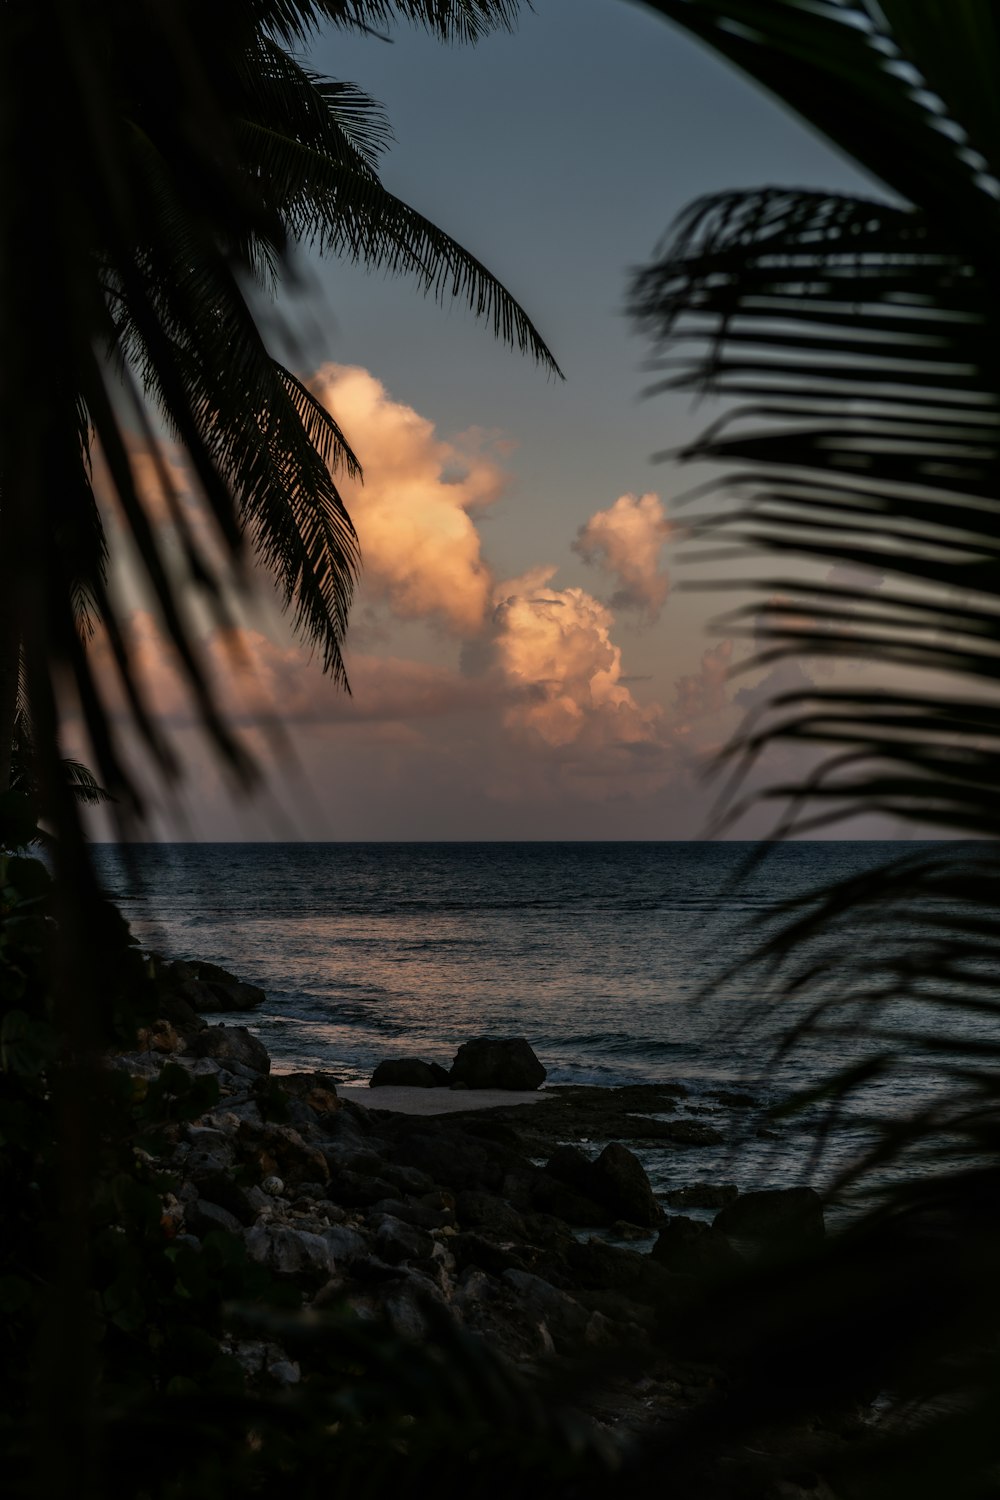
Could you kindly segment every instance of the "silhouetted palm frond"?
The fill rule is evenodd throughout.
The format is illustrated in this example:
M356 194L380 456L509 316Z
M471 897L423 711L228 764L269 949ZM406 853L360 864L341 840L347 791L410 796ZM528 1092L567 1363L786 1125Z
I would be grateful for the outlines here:
M761 795L774 801L777 833L807 834L849 815L884 814L925 832L997 837L1000 732L1000 284L995 253L1000 233L1000 118L994 81L1000 60L998 14L985 0L941 6L930 0L649 0L650 5L750 73L887 187L882 199L772 186L695 203L630 287L630 311L655 342L661 389L692 389L719 399L723 413L676 457L722 467L712 501L692 515L691 531L715 556L754 562L756 597L720 623L756 642L756 666L796 660L799 680L748 716L724 755L723 823L736 819ZM1000 1138L999 868L992 848L962 843L915 851L889 868L804 897L777 916L757 956L762 1004L784 1005L785 1048L811 1047L819 1082L790 1106L814 1115L819 1142L847 1116L867 1143L831 1189L855 1214L821 1254L767 1272L721 1309L736 1343L734 1389L699 1437L866 1408L860 1443L823 1461L837 1495L986 1494L996 1484L1000 1309L994 1292ZM849 1062L822 1072L825 1044Z

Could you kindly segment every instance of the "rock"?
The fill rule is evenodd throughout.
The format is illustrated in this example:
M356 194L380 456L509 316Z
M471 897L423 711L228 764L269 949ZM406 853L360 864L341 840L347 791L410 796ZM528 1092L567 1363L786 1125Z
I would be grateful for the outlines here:
M770 1244L795 1243L821 1239L825 1233L822 1200L816 1191L807 1187L763 1190L743 1194L722 1209L713 1222L713 1228L733 1238Z
M515 1290L522 1308L529 1313L534 1313L555 1340L584 1338L590 1315L569 1295L533 1273L510 1268L502 1273L502 1280Z
M459 1195L456 1205L456 1212L463 1227L477 1230L482 1234L492 1239L511 1240L522 1238L525 1232L525 1224L521 1215L504 1199L489 1193L466 1190Z
M739 1258L725 1235L716 1228L677 1214L666 1220L650 1253L653 1260L670 1270L682 1274L696 1274L721 1272L730 1269L739 1262Z
M591 1228L610 1224L614 1215L594 1197L586 1196L564 1182L550 1176L544 1171L524 1178L525 1187L518 1192L516 1182L509 1179L505 1185L515 1202L538 1212L551 1215L576 1228Z
M184 1212L184 1219L187 1230L200 1238L215 1230L237 1234L241 1232L242 1226L239 1219L222 1206L204 1199L197 1199L194 1203L186 1206Z
M401 1191L418 1196L431 1192L434 1186L432 1178L426 1173L414 1168L392 1163L384 1162L379 1169L381 1177Z
M389 1086L429 1088L447 1086L449 1079L448 1072L438 1064L429 1064L415 1056L382 1061L376 1068L370 1081L370 1088Z
M376 1214L386 1214L425 1231L439 1229L454 1223L454 1214L446 1210L435 1209L423 1203L411 1201L407 1202L396 1199L383 1199L372 1205L371 1213Z
M574 1240L567 1245L565 1253L569 1273L578 1287L594 1290L620 1293L633 1302L653 1306L671 1306L677 1303L677 1282L664 1267L647 1256L631 1250L610 1245L592 1237L584 1245Z
M242 1026L211 1026L201 1031L188 1042L188 1053L198 1057L209 1057L225 1062L234 1061L244 1064L258 1074L267 1074L270 1070L270 1058L262 1042Z
M152 956L158 993L164 998L185 1003L195 1011L243 1011L255 1008L265 1001L267 995L259 987L246 983L220 966L201 960L169 962Z
M429 1175L435 1183L453 1190L478 1189L496 1190L500 1188L508 1171L522 1166L522 1157L511 1148L454 1128L447 1130L426 1128L413 1131L410 1120L410 1130L399 1135L395 1148L396 1159Z
M343 1108L343 1102L338 1098L336 1090L337 1080L331 1075L323 1073L292 1073L279 1075L277 1081L285 1094L305 1104L319 1116L329 1115ZM324 1121L325 1126L330 1122Z
M536 1204L579 1226L605 1224L621 1219L641 1226L655 1226L663 1216L645 1172L633 1153L617 1142L611 1142L593 1163L577 1146L560 1146L545 1166L545 1174L565 1185L582 1201L576 1207L553 1191L546 1203L539 1194ZM599 1212L581 1220L588 1202L598 1205Z
M599 1201L603 1203L615 1217L643 1226L654 1226L662 1219L662 1211L654 1195L647 1176L637 1157L618 1142L610 1142L594 1163L595 1179L599 1189Z
M137 1041L141 1050L172 1054L183 1052L187 1043L169 1019L155 1020L148 1028L141 1028L137 1034Z
M236 1182L230 1174L223 1170L210 1170L195 1174L195 1182L202 1200L220 1207L225 1210L243 1226L253 1224L257 1211L247 1194Z
M259 1126L244 1122L239 1125L238 1140L245 1157L256 1163L262 1180L273 1175L281 1178L290 1196L298 1197L301 1182L328 1183L330 1174L325 1156L321 1150L307 1143L296 1129L288 1125L269 1123Z
M545 1081L546 1072L525 1038L476 1038L462 1045L456 1054L448 1080L452 1087L464 1085L471 1089L534 1090Z
M322 1238L328 1243L337 1262L349 1265L364 1258L369 1253L367 1241L358 1231L343 1225L337 1225L322 1231Z
M298 1193L300 1198L306 1200L317 1200L325 1198L327 1191L326 1186L317 1182L303 1181L298 1184Z
M552 1154L545 1166L544 1171L584 1196L592 1196L590 1189L594 1173L594 1164L590 1159L579 1147L572 1145L560 1145Z
M733 1201L738 1197L738 1187L734 1184L717 1184L695 1183L688 1186L668 1192L664 1199L671 1208L720 1208Z
M333 1246L321 1235L280 1225L258 1225L243 1231L244 1240L250 1257L274 1272L296 1278L326 1279L332 1276L336 1268Z
M388 1214L372 1216L370 1227L374 1229L373 1248L376 1255L389 1265L397 1265L404 1261L425 1261L433 1255L434 1242L429 1234Z

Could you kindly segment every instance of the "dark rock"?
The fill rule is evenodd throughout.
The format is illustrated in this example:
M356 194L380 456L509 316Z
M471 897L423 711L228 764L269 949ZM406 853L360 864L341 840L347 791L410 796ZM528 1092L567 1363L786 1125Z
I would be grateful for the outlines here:
M257 1073L266 1075L270 1070L270 1058L262 1042L242 1026L212 1026L205 1029L189 1040L188 1047L189 1054L199 1057L208 1057L226 1062L233 1061L243 1063Z
M541 1193L536 1195L536 1204L578 1226L608 1224L620 1218L642 1226L655 1226L662 1217L662 1212L654 1196L646 1173L633 1153L617 1142L611 1142L593 1163L577 1146L559 1146L545 1166L545 1176L567 1186L577 1198L599 1206L599 1211L586 1218L579 1217L584 1205L575 1208L567 1202L562 1208L559 1190L554 1190L546 1203Z
M468 1190L459 1194L456 1205L456 1210L460 1223L467 1228L477 1230L482 1234L492 1239L509 1240L521 1238L525 1235L525 1222L522 1216L504 1199L496 1195L472 1190Z
M330 1162L330 1179L327 1191L335 1203L351 1209L365 1209L384 1199L392 1197L395 1188L389 1181L341 1167L335 1161Z
M453 1236L449 1241L449 1248L454 1257L457 1268L464 1275L476 1269L497 1277L511 1267L524 1269L527 1263L519 1248L509 1244L502 1244L481 1234L469 1232Z
M454 1223L454 1214L446 1210L435 1209L419 1202L410 1201L406 1202L392 1198L379 1200L371 1208L372 1214L387 1214L412 1226L427 1231L441 1228Z
M220 966L201 960L168 962L153 955L154 975L159 995L166 1000L186 1002L194 1011L242 1011L253 1009L265 1001L267 995L259 987L246 983Z
M292 1073L280 1075L277 1080L283 1092L303 1102L319 1116L330 1115L342 1109L342 1102L338 1097L336 1091L337 1079L332 1075L321 1073Z
M300 1198L314 1201L325 1198L327 1194L327 1187L322 1183L311 1181L301 1181L298 1185L298 1191Z
M448 1130L420 1130L412 1134L399 1134L396 1144L396 1159L429 1175L435 1183L454 1190L487 1188L495 1190L500 1187L507 1171L522 1165L522 1158L511 1149L453 1128Z
M645 1171L634 1154L618 1142L610 1142L594 1163L595 1180L599 1189L599 1199L615 1217L644 1226L655 1226L662 1217L662 1211L654 1195Z
M430 1088L443 1086L448 1080L448 1074L437 1065L437 1074L434 1066L414 1056L405 1058L386 1060L378 1064L370 1081L370 1087L375 1088L388 1086ZM443 1080L439 1075L444 1074Z
M658 1122L658 1138L679 1144L697 1146L721 1144L726 1139L718 1129L689 1120L677 1120L668 1122Z
M516 1292L523 1311L536 1317L545 1327L555 1341L583 1339L589 1322L589 1314L570 1295L533 1273L510 1267L502 1273L502 1280Z
M594 1164L586 1154L577 1146L564 1144L557 1147L547 1162L544 1169L546 1173L564 1183L583 1196L591 1196L591 1185L594 1174Z
M239 1234L242 1227L240 1220L226 1209L216 1203L203 1199L198 1199L192 1204L187 1204L183 1213L187 1230L201 1238L213 1231L222 1231Z
M735 1184L717 1184L695 1183L688 1186L668 1192L665 1196L665 1200L669 1206L677 1208L720 1208L733 1201L738 1197L738 1189Z
M650 1253L651 1258L671 1271L683 1274L709 1274L730 1269L739 1262L739 1258L725 1235L715 1228L683 1216L677 1215L666 1220Z
M767 1243L792 1243L821 1239L825 1232L822 1201L817 1192L809 1187L765 1190L745 1193L721 1210L714 1220L714 1228L732 1238Z
M374 1229L373 1248L376 1255L387 1264L396 1265L403 1261L424 1261L433 1254L434 1242L430 1235L388 1214L374 1215L370 1226Z
M299 1185L304 1182L327 1183L330 1175L326 1159L322 1151L306 1142L297 1130L290 1126L272 1123L258 1126L248 1122L241 1122L238 1132L238 1141L242 1152L256 1167L262 1179L274 1175L278 1176L297 1197Z
M539 1172L523 1179L528 1189L510 1193L515 1202L522 1202L535 1211L555 1216L573 1227L588 1228L609 1225L615 1215L603 1204L544 1172ZM515 1187L509 1180L505 1185L509 1191Z
M347 1226L337 1225L323 1230L321 1236L329 1245L337 1263L350 1265L365 1258L369 1254L367 1241L358 1231Z
M335 1256L332 1244L324 1236L280 1225L259 1225L243 1231L249 1257L275 1272L295 1278L313 1280L317 1278L328 1279L335 1271Z
M434 1186L432 1178L426 1173L414 1168L394 1163L384 1162L380 1169L380 1175L398 1189L404 1192L415 1195L423 1195L431 1192Z
M194 1179L202 1199L223 1208L243 1226L251 1225L255 1221L257 1213L246 1192L239 1186L228 1172L221 1170L207 1170L194 1174Z
M574 1284L586 1289L621 1293L634 1302L654 1306L671 1306L677 1303L677 1283L667 1270L648 1256L627 1249L609 1245L594 1237L584 1244L574 1241L566 1247L566 1263Z
M471 1089L536 1090L544 1081L547 1073L524 1038L476 1038L462 1045L457 1052L450 1073L450 1083L453 1087L463 1085Z

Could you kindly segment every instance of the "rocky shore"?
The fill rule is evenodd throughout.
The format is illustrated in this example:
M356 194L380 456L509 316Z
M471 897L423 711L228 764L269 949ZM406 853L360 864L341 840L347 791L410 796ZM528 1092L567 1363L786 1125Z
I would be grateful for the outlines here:
M714 1143L750 1100L722 1094L709 1117L679 1114L686 1092L682 1084L623 1088L554 1087L532 1105L476 1109L474 1080L468 1087L469 1109L415 1116L380 1108L377 1085L366 1108L338 1094L338 1079L322 1073L274 1074L263 1044L242 1024L207 1025L200 1011L251 1009L263 996L212 965L159 963L163 1016L139 1035L139 1049L111 1059L142 1086L171 1064L218 1085L218 1099L198 1117L170 1127L162 1166L172 1185L163 1195L163 1234L197 1252L214 1233L239 1237L250 1259L297 1290L313 1313L336 1309L381 1322L401 1341L426 1346L446 1324L484 1342L498 1359L531 1382L562 1368L588 1371L573 1399L593 1438L625 1454L638 1439L668 1432L711 1398L725 1374L712 1350L693 1348L683 1329L688 1311L712 1286L762 1250L823 1237L822 1206L811 1189L739 1194L731 1184L701 1180L698 1147ZM253 1384L274 1390L309 1380L308 1358L266 1329L232 1333L228 1345ZM664 1141L691 1159L687 1185L658 1200L632 1147Z

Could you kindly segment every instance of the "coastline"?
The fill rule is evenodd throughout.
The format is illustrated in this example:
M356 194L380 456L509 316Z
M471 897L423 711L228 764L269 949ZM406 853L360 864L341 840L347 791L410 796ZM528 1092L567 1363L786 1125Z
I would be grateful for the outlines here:
M343 1085L325 1072L274 1073L265 1046L245 1024L208 1024L191 1003L211 980L214 1014L224 979L236 1010L252 1010L260 994L211 964L159 964L161 1018L139 1034L139 1050L108 1057L143 1090L171 1065L198 1090L198 1105L162 1129L163 1151L148 1166L163 1183L161 1228L173 1256L214 1257L221 1242L300 1302L302 1322L248 1306L235 1311L218 1350L241 1368L249 1391L272 1396L320 1377L323 1328L353 1328L360 1343L388 1337L400 1358L434 1378L440 1362L469 1361L469 1381L485 1360L495 1389L528 1392L558 1429L567 1412L577 1434L574 1452L590 1476L647 1478L644 1454L699 1417L727 1377L713 1299L740 1275L747 1243L782 1249L823 1232L821 1201L807 1188L740 1194L732 1183L704 1178L698 1153L725 1140L725 1129L755 1101L720 1091L711 1119L683 1114L684 1085L564 1085L518 1089ZM653 1141L684 1160L685 1187L657 1195L636 1152ZM791 1461L786 1443L765 1461L783 1471Z

